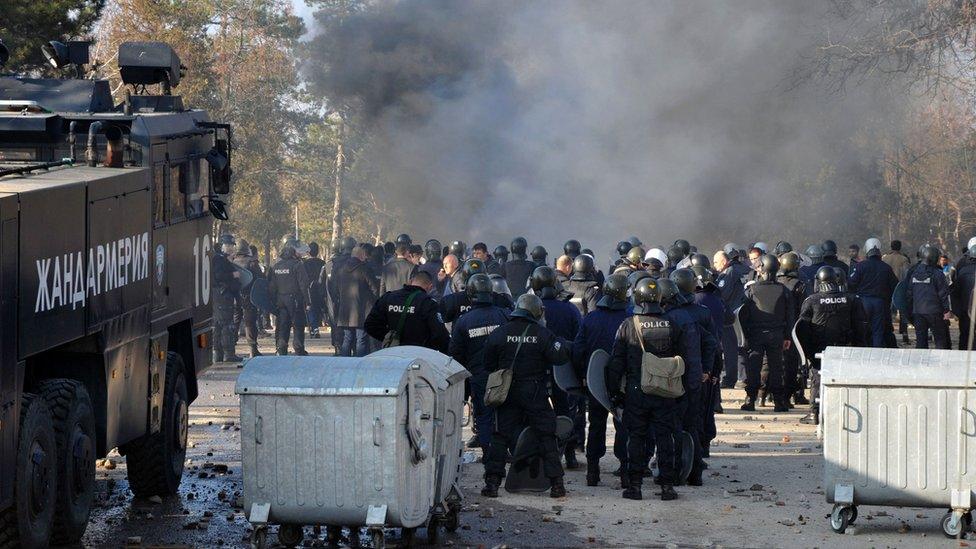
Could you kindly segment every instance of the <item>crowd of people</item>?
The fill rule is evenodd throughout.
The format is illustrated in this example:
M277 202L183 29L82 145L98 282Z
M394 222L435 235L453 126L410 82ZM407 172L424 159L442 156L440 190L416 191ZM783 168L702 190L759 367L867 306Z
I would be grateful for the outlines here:
M676 499L675 485L700 486L711 441L716 437L715 413L723 413L720 390L735 387L741 378L747 395L739 408L752 412L770 402L775 413L809 405L805 423L819 422L819 352L829 346L899 347L893 319L906 346L909 324L915 328L915 347L949 349L951 319L958 319L958 348L970 349L976 257L976 236L954 264L933 244L922 245L911 260L896 239L884 249L877 237L849 247L845 262L831 239L799 251L783 240L771 248L761 241L744 248L729 242L709 258L685 240L647 250L637 237L620 242L606 271L597 266L594 253L570 239L552 265L543 246L530 247L522 236L492 250L482 241L470 247L458 240L445 247L436 239L419 246L405 233L381 247L343 237L328 260L319 259L319 246L285 238L275 263L264 273L252 248L223 234L213 264L217 360L240 361L234 350L241 326L254 357L262 312L241 280L240 269L266 280L278 354L305 354L305 332L316 338L327 323L338 356L363 356L381 347L418 344L450 355L471 372L468 385L475 434L468 446L482 448L485 497L497 497L510 454L522 429L534 429L553 498L566 496L562 468L582 468L576 452L585 452L587 485L600 485L608 421L613 420L616 434L613 445L625 498L642 499L642 485L656 467L660 499ZM554 381L553 369L567 365L585 388L566 392ZM595 384L590 363L601 350L608 358ZM556 438L557 416L572 419L572 433Z

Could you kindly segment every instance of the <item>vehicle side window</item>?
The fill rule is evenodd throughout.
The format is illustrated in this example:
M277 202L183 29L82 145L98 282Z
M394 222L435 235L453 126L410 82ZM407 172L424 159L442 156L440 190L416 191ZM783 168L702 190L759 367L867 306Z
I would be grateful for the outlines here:
M193 218L198 217L204 213L203 200L200 188L206 189L208 185L205 179L209 173L208 164L203 157L189 163L186 170L187 174L185 189L186 205L186 214L187 218Z
M159 227L165 225L166 221L166 199L167 195L166 186L166 172L164 164L158 164L153 167L153 196L154 226Z
M184 178L188 176L188 165L185 163L173 164L170 169L169 196L169 210L170 214L169 219L171 223L182 221L185 217L185 196L180 190L185 184Z

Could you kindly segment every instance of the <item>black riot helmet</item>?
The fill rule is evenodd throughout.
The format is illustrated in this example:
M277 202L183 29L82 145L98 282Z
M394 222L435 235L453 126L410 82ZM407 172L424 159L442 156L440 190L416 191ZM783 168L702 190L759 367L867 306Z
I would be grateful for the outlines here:
M820 292L835 292L839 290L839 286L837 283L835 270L833 267L825 265L819 268L816 274L816 283Z
M774 280L780 268L780 263L777 257L772 254L765 254L760 259L760 267L759 271L764 280Z
M670 265L674 266L684 258L684 256L681 252L680 248L673 246L669 247L666 253Z
M679 250L681 254L682 258L687 257L691 252L691 245L687 240L683 239L679 239L674 242L673 246Z
M578 255L573 261L573 274L574 278L588 279L594 275L595 267L593 258L588 255Z
M406 244L405 245L409 246L413 243L411 237L405 233L401 233L396 237L395 242L397 246Z
M839 290L845 292L847 291L847 273L846 269L841 269L834 266L835 281Z
M630 273L627 277L629 287L632 289L636 288L637 283L641 280L648 278L653 278L651 274L644 270L635 270Z
M532 250L530 255L532 260L536 263L540 265L545 265L548 255L547 249L540 245L536 245Z
M251 256L250 244L245 240L241 239L238 244L237 250L236 254L243 256Z
M662 297L661 281L649 278L645 278L638 282L633 291L633 295L635 306L635 311L644 314L659 314L663 312L662 305Z
M283 259L293 259L297 258L297 254L296 250L294 246L290 244L286 244L280 249L279 253L279 257Z
M661 303L664 305L682 305L686 302L676 284L671 279L662 277L657 280L661 295Z
M466 251L466 244L462 241L456 240L450 244L449 249L449 253L456 256L459 259L464 259Z
M828 257L836 257L838 252L837 243L831 240L825 240L821 245L823 252L823 256Z
M223 233L218 238L218 242L221 246L226 245L236 245L236 240L233 234L227 233Z
M484 303L489 304L493 302L492 296L493 288L492 282L488 275L484 273L475 273L468 278L465 286L465 290L472 303Z
M541 321L544 317L545 306L540 297L532 293L527 293L520 295L516 302L514 311L509 315L512 317L518 317L536 321Z
M633 247L642 246L643 246L643 244L639 238L635 236L631 236L628 240L628 241Z
M819 245L811 245L806 249L806 254L811 260L813 264L822 262L823 258L823 248Z
M703 267L707 269L711 267L711 263L706 255L701 253L695 253L690 256L690 262L691 266L699 266Z
M492 291L497 294L504 294L511 297L511 292L506 280L502 275L495 273L488 275L492 285Z
M503 245L499 245L494 249L493 254L494 257L502 262L508 261L509 254L509 250Z
M695 275L697 279L697 287L703 289L710 285L714 285L714 276L711 270L707 267L699 265L692 265L691 270Z
M581 254L588 255L594 258L595 258L595 254L593 253L592 249L585 248L581 250Z
M533 291L540 292L547 287L555 291L556 285L556 278L555 271L552 267L546 266L538 266L533 272L530 278L530 286Z
M442 246L440 242L435 239L431 239L426 242L424 249L425 255L428 260L442 260Z
M528 246L526 239L523 237L515 237L510 244L511 253L516 256L524 259L526 255L527 246Z
M697 277L691 269L685 268L681 268L673 271L670 276L670 280L675 283L681 293L686 294L693 294L698 285Z
M778 256L782 256L782 255L793 251L793 247L789 242L783 241L779 241L776 245L774 249L774 254Z
M941 252L939 248L933 245L929 245L923 252L922 257L923 262L930 266L936 266L938 263L941 256Z
M598 305L606 307L612 306L613 302L620 303L626 302L629 291L631 287L626 276L619 274L615 274L608 277L605 281L602 290L603 296Z
M351 254L351 253L357 244L356 240L350 236L346 236L341 240L340 249L341 253L347 254Z
M572 239L565 243L563 248L564 254L574 259L581 254L581 244L578 240Z
M800 257L794 252L790 251L785 253L779 258L780 264L780 274L786 274L793 273L798 270L800 263Z
M635 267L639 267L643 265L644 257L646 254L645 250L639 246L635 246L630 249L627 253L626 257L626 261L631 265Z
M392 242L388 241L383 244L383 249L385 254L389 256L394 256L396 249L396 245Z
M633 245L626 241L619 241L616 247L616 250L620 257L626 257L628 253L631 249Z
M469 259L464 262L461 269L462 275L462 280L466 283L469 278L475 274L487 274L485 263L477 259Z

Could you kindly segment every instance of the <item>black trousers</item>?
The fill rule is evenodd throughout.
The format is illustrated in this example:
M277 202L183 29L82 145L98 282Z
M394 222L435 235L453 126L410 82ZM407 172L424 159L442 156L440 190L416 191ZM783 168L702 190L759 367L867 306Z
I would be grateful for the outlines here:
M283 295L278 298L277 304L275 332L276 338L276 350L278 355L288 355L289 335L294 331L294 340L293 345L296 353L305 353L304 331L306 323L305 306L292 295Z
M797 392L801 386L799 377L800 359L799 354L795 347L791 345L790 349L783 352L783 382L784 386L783 390L785 395L791 395Z
M506 402L495 409L495 423L490 446L484 460L485 476L504 477L507 452L510 447L514 447L523 428L532 427L537 431L543 450L543 472L549 478L557 478L563 475L555 432L556 426L556 414L548 401L547 380L531 381L513 380Z
M971 320L968 314L964 315L959 315L958 318L960 334L959 337L959 343L958 350L968 350L970 332L972 328Z
M915 313L913 316L913 322L916 332L916 348L921 349L926 349L929 347L928 342L928 331L931 330L933 336L935 349L951 349L951 341L949 333L948 323L941 314L923 314Z
M585 450L586 458L588 463L598 460L606 455L606 443L607 421L610 415L608 410L601 405L597 400L590 396L588 403L588 436ZM614 418L615 436L613 447L613 453L623 466L627 462L627 436L623 426Z
M235 354L235 344L237 337L237 327L234 321L235 307L235 296L229 292L217 291L213 297L214 343L217 359L222 361L225 356L231 356Z
M724 326L722 333L722 341L721 341L725 367L722 374L722 387L727 388L733 388L738 380L738 365L740 354L734 328L730 326Z
M815 368L811 367L809 371L810 393L810 411L814 414L819 414L820 406L820 387L821 377L819 368Z
M661 484L674 484L676 476L675 455L675 433L678 404L676 400L644 394L637 386L628 386L625 398L624 421L628 436L628 470L633 478L644 473L648 463L651 445L649 439L652 431L656 445Z
M678 411L680 415L678 422L681 430L690 434L693 441L693 462L692 477L701 472L702 455L701 436L703 417L702 402L703 386L692 390L686 390L684 395L678 399Z
M259 314L257 307L252 304L248 303L242 306L237 312L240 316L235 320L238 325L243 324L246 342L253 347L257 345L258 331L257 323Z
M750 333L747 339L748 355L748 360L746 372L746 393L751 398L757 397L762 382L761 377L763 366L763 360L765 357L768 367L768 378L766 382L767 393L772 395L776 398L782 398L787 395L784 391L783 346L783 334L781 330L768 330Z

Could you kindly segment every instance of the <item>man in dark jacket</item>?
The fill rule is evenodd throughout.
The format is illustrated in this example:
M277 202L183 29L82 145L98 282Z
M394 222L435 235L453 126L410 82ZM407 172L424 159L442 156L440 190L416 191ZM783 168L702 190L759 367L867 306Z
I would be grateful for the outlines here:
M762 255L758 281L746 288L746 302L738 315L747 340L748 358L746 381L747 400L740 408L745 411L755 411L755 402L760 388L763 359L767 359L769 371L767 392L773 395L776 413L789 411L783 383L783 352L790 347L789 329L794 323L794 307L789 289L774 280L779 268L779 261L773 254Z
M551 480L551 497L562 497L566 495L555 432L556 426L556 414L549 403L548 390L552 376L552 366L570 361L572 344L555 335L539 322L544 318L544 305L536 295L529 294L519 297L510 321L491 332L483 350L483 365L489 374L499 369L512 368L513 377L506 401L495 410L496 422L488 453L484 460L485 472L485 486L482 491L483 496L496 498L505 470L506 456L524 426L532 427L536 430L543 448L543 474Z
M396 247L396 257L387 263L383 268L379 291L381 296L388 292L398 290L404 286L418 269L416 265L408 259L409 245L405 244L401 244Z
M535 263L527 259L527 243L524 237L517 237L511 243L511 251L512 259L506 262L504 266L504 276L512 293L513 298L517 298L527 291L527 281L536 267Z
M449 344L449 335L437 310L437 304L428 294L433 283L430 275L424 272L416 272L401 289L386 292L375 303L364 321L364 328L367 334L376 340L387 342L387 335L393 333L399 345L411 345L425 347L447 354Z
M882 260L881 243L877 238L869 238L865 244L866 259L853 265L851 273L847 282L849 291L858 295L869 319L871 334L869 342L872 347L895 347L893 328L891 324L890 303L898 280L892 268Z
M257 323L259 313L258 308L250 301L250 293L253 283L241 288L241 316L239 324L244 324L245 337L249 347L251 357L261 356L257 341L259 333ZM242 240L233 259L235 264L250 271L254 278L265 278L260 263L257 258L251 255L250 247L246 241Z
M780 256L780 270L775 279L789 290L794 307L793 318L797 317L801 305L806 297L807 292L806 285L800 277L798 271L800 262L798 254L792 252L788 252ZM800 376L800 357L798 351L792 347L784 352L784 392L788 399L793 398L795 403L799 405L810 404L804 394L805 382L806 378ZM792 329L792 324L786 328L789 334Z
M716 412L722 412L721 399L718 385L723 367L724 355L720 347L715 354L715 358L711 364L703 364L703 371L709 377L704 382L702 405L703 415L702 430L700 438L703 458L709 457L710 451L710 443L717 434L714 416ZM717 341L722 342L724 327L732 325L734 321L734 315L725 305L720 296L720 292L714 282L713 274L706 266L696 265L691 268L697 278L698 282L694 297L694 302L707 309L712 317L712 324L713 336Z
M621 473L629 475L623 497L637 500L642 499L641 485L650 453L649 443L651 432L656 442L662 500L676 500L677 495L673 487L677 480L674 440L678 407L677 399L645 394L641 387L642 360L645 352L661 358L682 357L686 364L686 373L696 368L690 363L697 363L697 374L701 376L700 341L693 322L679 326L664 312L660 303L661 295L658 281L648 277L639 281L634 291L635 315L621 324L616 335L607 375L607 384L614 406L623 405L625 427L628 434L628 458L627 471Z
M237 337L237 326L234 320L237 302L240 298L241 287L240 280L240 274L235 268L229 257L236 249L236 242L232 234L222 234L218 241L219 247L214 252L211 265L214 284L213 294L214 349L215 353L214 361L241 362L242 358L236 355L235 344Z
M368 337L362 327L368 312L375 302L378 289L378 282L370 268L366 263L366 251L360 247L355 247L351 256L339 267L337 275L332 277L338 292L338 304L335 323L343 331L343 340L339 352L339 356L364 356L368 354L369 342Z
M492 290L492 283L487 275L478 273L472 276L466 286L466 293L472 303L472 309L460 317L453 325L449 354L471 373L470 383L475 426L480 447L486 453L490 444L494 418L494 411L483 404L488 374L483 364L483 349L489 335L500 326L508 322L508 310L495 305Z
M631 315L627 312L629 284L627 278L621 274L610 275L605 283L604 291L594 310L590 311L583 319L573 345L573 361L577 374L581 379L585 379L591 355L599 348L611 354L615 337L620 324ZM600 480L599 460L606 454L606 433L609 411L591 395L588 404L588 420L589 426L585 450L587 465L587 486L597 486ZM627 462L626 436L622 425L614 418L615 429L614 454L619 461L623 479L628 479L625 466Z
M309 301L309 289L310 285L307 273L293 246L285 244L279 253L280 259L269 269L268 284L269 296L276 309L276 321L275 330L277 355L288 355L289 333L294 332L293 347L297 355L307 355L304 344L304 334L306 318L306 307Z
M325 298L323 288L319 282L321 273L326 263L319 256L320 250L318 244L314 241L308 244L309 252L309 257L303 260L304 265L310 285L309 292L309 303L307 311L308 328L310 337L317 339L321 336L319 329L322 324Z
M951 317L949 298L949 287L942 269L937 266L941 254L939 248L929 245L923 252L922 262L911 271L907 293L908 308L911 312L916 332L916 348L928 349L928 330L932 331L935 349L951 349L951 343L948 326L948 322Z
M596 310L598 302L602 296L599 283L596 279L595 265L592 257L588 255L577 255L572 264L571 274L568 281L564 284L567 291L574 295L569 301L580 310L581 315L585 316L589 313Z
M970 337L972 330L972 315L974 285L976 285L976 238L974 238L965 255L957 262L955 278L951 288L951 301L954 314L958 317L960 334L959 339L959 350L969 350Z
M743 280L751 270L740 262L738 252L735 245L730 244L725 246L728 251L720 251L715 254L713 260L713 266L717 274L715 283L722 299L729 311L734 312L744 303L745 299ZM721 388L734 388L739 378L739 372L740 368L744 371L747 360L747 356L744 349L740 349L733 323L723 326L722 339L722 346L725 366L721 383Z

